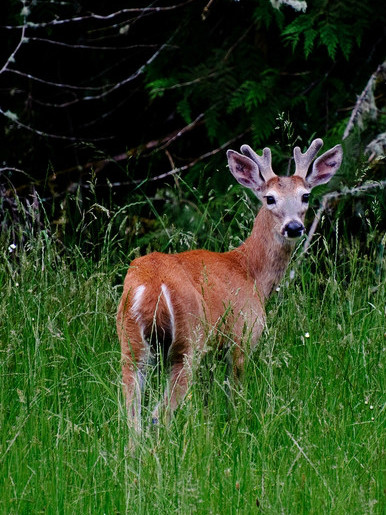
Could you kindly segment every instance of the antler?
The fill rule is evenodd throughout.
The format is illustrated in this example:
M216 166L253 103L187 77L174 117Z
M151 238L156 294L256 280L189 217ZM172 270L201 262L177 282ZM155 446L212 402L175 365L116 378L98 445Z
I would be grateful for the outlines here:
M303 155L299 147L295 147L293 152L296 168L294 176L295 175L299 176L305 179L307 175L308 169L311 163L322 146L324 142L319 138L313 141L307 151Z
M241 152L245 155L251 159L258 165L260 172L266 182L271 178L276 176L272 169L272 158L270 149L268 147L264 148L262 157L260 156L253 151L249 145L245 144L241 146Z

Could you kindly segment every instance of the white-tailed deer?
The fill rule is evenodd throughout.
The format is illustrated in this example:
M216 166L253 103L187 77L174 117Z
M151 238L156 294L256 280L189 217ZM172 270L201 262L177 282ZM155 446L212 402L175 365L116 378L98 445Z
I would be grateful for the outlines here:
M170 364L170 377L164 396L163 405L170 413L176 408L186 393L192 369L193 356L204 353L210 340L216 347L232 342L231 350L233 371L237 376L242 372L245 353L257 343L265 322L265 302L284 274L295 242L304 232L304 217L307 209L309 193L313 187L328 182L339 168L342 160L342 147L337 145L315 160L311 169L310 165L323 143L321 139L315 139L303 155L298 146L294 150L296 170L293 176L278 177L272 170L270 149L266 147L260 157L247 144L241 147L242 155L232 150L227 150L228 164L231 172L239 183L251 189L262 203L249 238L239 247L229 252L219 253L202 250L194 250L176 254L151 253L132 262L125 278L123 292L117 315L117 328L121 346L124 390L129 417L134 427L140 429L141 390L143 381L143 369L150 356L162 348ZM158 419L158 406L153 414L154 419Z

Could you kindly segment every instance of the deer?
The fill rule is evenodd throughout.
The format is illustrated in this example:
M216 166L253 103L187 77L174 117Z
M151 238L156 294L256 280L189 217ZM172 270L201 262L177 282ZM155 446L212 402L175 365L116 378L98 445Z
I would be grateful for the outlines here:
M241 145L241 153L227 149L228 168L236 180L255 194L262 204L256 216L250 236L237 248L221 253L204 250L193 250L172 254L156 252L134 259L130 264L124 283L116 321L121 350L123 387L129 421L136 431L141 432L141 398L147 364L151 356L158 355L161 348L170 368L166 389L162 400L152 412L152 421L157 424L161 409L168 414L168 420L186 395L190 384L195 356L204 356L209 346L220 348L232 342L230 350L232 373L237 382L243 375L245 357L256 345L266 324L265 306L267 299L283 278L296 243L305 232L304 221L311 189L330 181L341 165L343 154L341 145L335 146L314 160L324 142L318 137L303 154L298 146L293 151L296 172L290 176L278 176L273 172L271 150L266 147L260 156L247 144Z

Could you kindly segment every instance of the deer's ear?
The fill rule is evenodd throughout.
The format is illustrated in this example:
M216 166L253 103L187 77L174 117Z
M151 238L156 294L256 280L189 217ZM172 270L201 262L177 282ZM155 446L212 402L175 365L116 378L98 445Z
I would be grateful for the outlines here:
M343 153L341 145L337 145L316 159L314 163L311 171L306 178L306 181L311 188L328 182L338 170L341 164L343 156Z
M250 158L237 152L232 150L228 150L227 154L229 169L238 182L242 185L253 190L257 195L263 187L265 183L260 174L258 165Z

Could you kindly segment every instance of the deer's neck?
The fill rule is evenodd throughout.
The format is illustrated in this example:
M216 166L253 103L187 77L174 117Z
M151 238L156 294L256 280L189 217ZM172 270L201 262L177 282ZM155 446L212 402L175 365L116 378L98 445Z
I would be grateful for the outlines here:
M241 255L244 266L248 273L256 282L257 288L266 300L271 293L281 280L287 268L290 259L294 244L284 239L275 231L273 215L266 209L261 208L255 220L253 229L250 236L237 250Z

